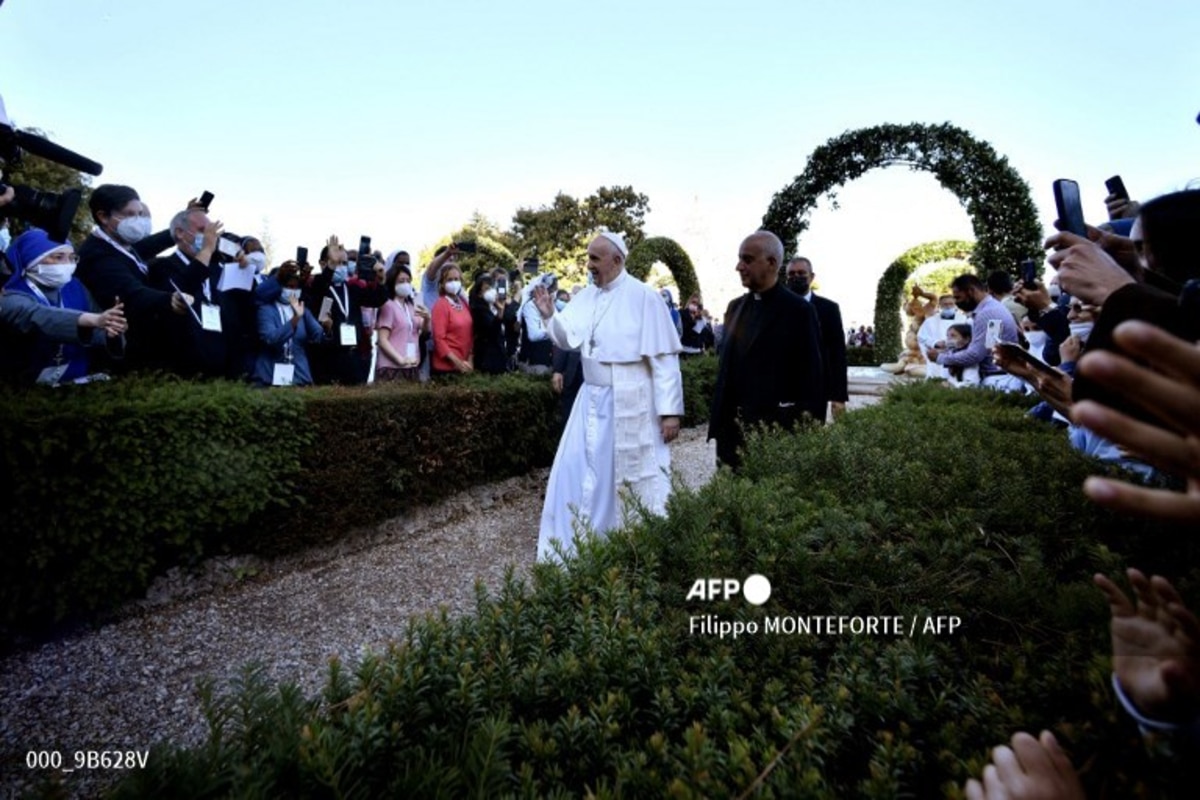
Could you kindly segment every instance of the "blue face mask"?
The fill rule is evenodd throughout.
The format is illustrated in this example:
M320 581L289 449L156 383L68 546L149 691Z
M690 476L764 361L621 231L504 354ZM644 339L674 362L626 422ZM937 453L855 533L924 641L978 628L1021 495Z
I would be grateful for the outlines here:
M555 303L555 307L557 311L561 312L566 306L567 302L561 299L556 299Z
M198 253L204 248L204 234L201 232L194 235L192 246L194 252Z
M281 295L281 302L290 303L293 299L298 301L300 299L301 291L299 288L283 288Z
M333 284L339 286L344 284L348 278L349 270L347 265L340 265L335 268L332 278Z
M953 309L940 309L940 315L941 319L948 320L954 319L956 315L956 311Z

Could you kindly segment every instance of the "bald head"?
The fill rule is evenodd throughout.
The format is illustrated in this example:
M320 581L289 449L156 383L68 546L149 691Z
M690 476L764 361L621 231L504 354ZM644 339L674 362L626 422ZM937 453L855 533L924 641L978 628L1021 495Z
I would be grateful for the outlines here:
M774 234L768 231L758 231L744 239L739 250L739 260L736 268L741 277L743 286L754 292L766 291L774 286L778 279L779 270L783 260L784 249L781 240Z
M604 287L619 276L623 268L624 257L621 251L614 242L603 236L596 236L587 248L588 268L597 287Z

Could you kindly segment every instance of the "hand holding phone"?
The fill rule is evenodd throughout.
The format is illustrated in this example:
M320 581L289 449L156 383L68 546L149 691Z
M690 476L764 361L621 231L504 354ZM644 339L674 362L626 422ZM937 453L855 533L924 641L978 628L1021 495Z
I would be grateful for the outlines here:
M1060 229L1087 239L1087 232L1082 209L1078 184L1074 180L1064 179L1054 180L1053 187Z
M1037 280L1036 263L1031 259L1026 259L1022 264L1022 282L1025 289L1037 289Z
M308 251L307 247L299 246L296 252L296 263L302 266L307 265Z
M199 202L199 206L207 212L209 209L214 196L211 192L206 190L200 195Z

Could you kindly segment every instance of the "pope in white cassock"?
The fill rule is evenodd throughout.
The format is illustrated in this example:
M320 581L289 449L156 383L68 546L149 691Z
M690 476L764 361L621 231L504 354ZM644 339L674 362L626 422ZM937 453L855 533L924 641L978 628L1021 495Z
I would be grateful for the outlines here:
M670 488L668 443L677 437L683 408L682 384L678 360L681 344L667 308L657 291L625 272L626 245L620 235L603 231L588 246L588 269L595 283L580 292L561 312L556 313L551 294L539 285L532 296L556 347L580 351L584 381L565 427L551 471L541 521L538 548L538 560L557 559L553 542L558 539L565 554L572 552L577 521L601 536L619 525L622 511L621 489L628 489L652 513L663 514Z

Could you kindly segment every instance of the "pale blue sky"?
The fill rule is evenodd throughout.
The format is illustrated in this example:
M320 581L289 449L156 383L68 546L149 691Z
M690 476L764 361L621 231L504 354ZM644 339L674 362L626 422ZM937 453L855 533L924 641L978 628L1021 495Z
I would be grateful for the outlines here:
M47 129L57 141L106 165L100 181L136 186L160 222L205 188L215 193L213 215L236 232L262 233L265 223L281 257L300 244L316 249L332 231L350 242L367 233L381 249L420 250L479 210L507 227L517 206L547 204L559 190L583 197L602 185L631 184L652 199L647 231L679 239L697 262L710 307L720 307L741 290L733 269L739 239L757 226L773 194L801 172L812 148L848 129L888 122L951 122L992 143L1029 182L1047 231L1054 216L1050 181L1067 176L1080 181L1089 218L1102 218L1103 179L1119 172L1136 198L1175 189L1200 176L1200 4L1193 2L1126 3L802 2L378 2L291 0L210 0L204 4L136 0L7 0L0 9L0 92L15 123ZM966 213L931 177L895 169L870 174L841 192L839 211L819 209L799 249L812 257L823 290L846 307L846 317L867 321L881 269L907 247L932 239L971 236Z

